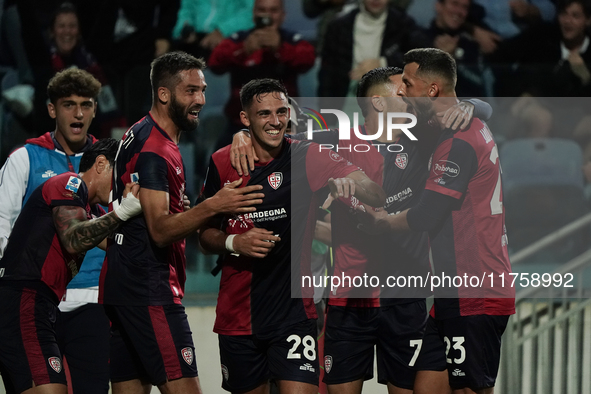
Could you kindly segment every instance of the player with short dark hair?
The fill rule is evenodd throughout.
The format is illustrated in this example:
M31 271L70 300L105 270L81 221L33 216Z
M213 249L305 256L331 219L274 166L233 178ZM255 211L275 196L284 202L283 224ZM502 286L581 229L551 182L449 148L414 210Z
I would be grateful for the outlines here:
M507 248L498 151L491 132L483 122L475 118L468 129L461 132L453 132L435 115L457 103L454 87L455 81L453 58L445 52L432 48L410 50L405 56L406 63L399 92L413 107L422 121L440 126L440 137L430 161L430 174L423 193L417 205L396 215L387 215L382 212L373 215L378 227L390 231L428 231L435 274L481 276L488 273L508 275L511 271ZM442 377L449 377L449 385L454 391L492 393L499 365L501 337L510 315L515 312L514 289L499 288L483 282L482 290L475 291L467 287L436 288L434 308L431 313L417 364L419 370L414 389L418 393L449 390Z
M206 198L227 183L244 178L244 183L262 185L266 198L257 213L226 217L219 223L211 222L200 232L201 245L208 251L222 254L222 274L214 330L219 336L224 389L232 392L267 393L269 379L275 379L281 393L317 393L319 367L316 342L316 314L311 289L294 286L292 281L298 282L300 275L310 275L310 251L317 207L320 200L319 191L328 184L336 197L353 195L371 205L382 206L384 199L383 191L356 167L334 152L318 149L320 145L288 139L284 136L289 118L288 104L285 88L275 80L263 79L250 81L241 89L241 100L245 107L240 114L243 124L250 129L253 147L261 161L250 174L240 177L229 161L230 144L213 154L201 199Z
M34 190L24 206L13 228L8 245L0 264L0 294L3 300L0 304L0 361L3 371L7 371L13 390L20 393L36 387L43 386L38 392L51 393L67 393L65 372L62 367L62 355L58 347L55 329L59 301L65 293L67 284L78 272L85 252L101 243L105 247L105 237L111 234L122 222L139 213L141 208L137 195L139 187L128 184L125 188L123 201L115 211L105 214L98 204L108 204L114 159L119 143L111 138L96 143L84 153L79 174L68 172L52 177Z
M117 206L122 196L123 184L136 180L142 187L141 199L144 214L123 225L110 243L101 274L99 299L104 304L112 325L111 352L111 377L113 393L147 392L153 384L165 393L200 393L192 336L181 300L184 294L185 275L185 237L194 232L210 218L221 213L231 214L253 212L253 205L261 202L263 194L253 192L261 189L260 185L237 189L241 182L231 183L200 205L184 211L185 170L178 146L181 133L197 127L199 113L204 104L206 84L203 73L204 62L182 52L166 53L153 61L151 75L153 98L152 110L125 133L117 159L113 182L113 206Z

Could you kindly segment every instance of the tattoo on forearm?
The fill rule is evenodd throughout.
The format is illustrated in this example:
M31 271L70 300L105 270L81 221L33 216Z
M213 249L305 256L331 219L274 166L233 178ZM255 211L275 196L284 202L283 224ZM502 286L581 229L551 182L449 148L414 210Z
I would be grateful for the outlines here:
M108 214L96 219L90 220L86 220L86 214L85 210L79 207L67 206L54 207L53 214L54 222L62 245L68 250L80 253L88 250L98 245L101 241L115 230L121 222L113 214Z

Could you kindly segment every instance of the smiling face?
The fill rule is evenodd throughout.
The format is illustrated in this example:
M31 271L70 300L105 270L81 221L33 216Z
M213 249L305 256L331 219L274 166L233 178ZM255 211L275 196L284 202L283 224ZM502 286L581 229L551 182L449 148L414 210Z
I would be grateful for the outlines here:
M418 75L419 64L413 62L405 65L402 77L402 84L399 85L398 95L402 97L405 102L409 104L417 115L424 120L428 120L433 114L433 107L431 101L425 98L430 96L431 86L433 85Z
M52 33L54 37L58 52L61 54L69 54L77 44L79 35L79 26L78 19L75 13L62 13L57 15L52 29Z
M69 154L75 153L84 147L87 139L87 132L96 112L96 104L93 98L87 97L81 97L76 95L72 95L68 97L58 99L55 104L51 103L48 104L48 110L50 117L56 120L55 138Z
M581 4L576 2L571 4L558 14L558 19L563 39L566 41L573 41L582 40L585 35L585 30L591 25L591 18L586 16Z
M436 2L436 11L437 13L436 22L438 26L444 29L457 30L463 25L467 18L470 4L470 0L444 0Z
M202 71L198 69L192 69L180 72L180 81L171 93L170 101L168 109L168 114L176 126L183 131L189 131L193 130L198 126L199 120L199 113L206 102L205 97L205 92L207 85L204 79L204 75Z
M253 145L266 152L272 155L276 153L281 146L289 118L288 101L284 93L280 92L273 92L269 93L264 93L254 98L250 106L240 113L241 119L244 125L248 127L253 138Z

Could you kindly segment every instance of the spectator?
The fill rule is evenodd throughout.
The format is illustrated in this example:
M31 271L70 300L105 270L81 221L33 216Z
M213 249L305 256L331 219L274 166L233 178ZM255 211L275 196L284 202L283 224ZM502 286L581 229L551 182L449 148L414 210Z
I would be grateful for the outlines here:
M456 91L459 97L479 97L492 95L491 88L487 89L492 81L490 69L485 67L484 60L477 42L465 32L464 27L468 16L471 0L438 0L435 4L436 16L432 21L428 31L429 38L433 40L433 46L446 52L453 56L456 61L458 69L458 78Z
M42 86L46 86L49 80L54 74L67 68L77 68L85 70L92 74L102 85L98 100L96 120L93 127L91 126L90 133L99 138L110 137L112 127L126 127L127 123L119 110L111 87L101 67L91 53L86 49L79 31L79 21L76 8L72 3L67 2L62 4L54 11L50 26L50 41L49 45L50 61L44 68L37 68L36 79L39 93L43 92ZM45 108L45 100L37 100L41 106ZM40 107L38 112L42 112Z
M180 49L195 56L208 58L215 47L225 38L238 31L253 28L253 22L249 15L253 5L253 0L181 0L177 21L173 31L173 38Z
M428 40L421 30L417 27L412 19L393 7L389 7L387 0L363 0L359 7L337 18L329 24L324 42L331 44L324 46L322 53L322 63L319 75L319 87L318 96L323 97L344 97L350 93L354 96L355 89L357 82L366 72L377 67L402 65L402 57L404 52L413 48L427 46Z
M230 143L232 133L243 127L239 117L241 110L239 94L241 87L250 80L264 77L276 79L282 81L290 96L298 97L297 74L306 72L313 66L315 58L314 47L309 43L300 39L299 34L287 31L281 28L285 17L285 12L282 0L256 0L254 4L253 18L256 25L254 29L239 32L224 40L213 50L209 62L209 66L214 73L221 74L229 72L231 79L231 96L225 108L225 112L230 122L230 130L221 137L218 146L224 146Z
M525 92L533 96L576 97L590 96L591 90L591 51L589 47L590 39L586 29L591 25L591 4L586 0L560 0L557 5L558 13L557 23L551 24L542 24L512 39L505 42L491 60L518 66L518 73L515 80L519 88L515 95Z

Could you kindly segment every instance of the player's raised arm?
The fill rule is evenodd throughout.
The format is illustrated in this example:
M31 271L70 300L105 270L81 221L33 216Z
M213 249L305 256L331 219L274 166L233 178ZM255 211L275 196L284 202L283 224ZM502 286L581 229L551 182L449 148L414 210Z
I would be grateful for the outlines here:
M170 214L169 209L169 196L167 192L147 189L143 189L140 197L146 221L150 235L158 247L163 247L183 238L196 231L206 223L209 219L218 214L236 214L256 211L254 205L262 203L263 193L255 193L263 187L259 185L247 186L243 188L237 188L242 182L242 178L225 186L214 195L196 206L182 213Z
M331 193L334 198L344 197L347 198L352 195L359 199L361 202L374 207L381 207L384 205L386 198L385 193L381 187L370 179L366 174L361 171L354 171L346 176L345 178L329 179L328 183Z

